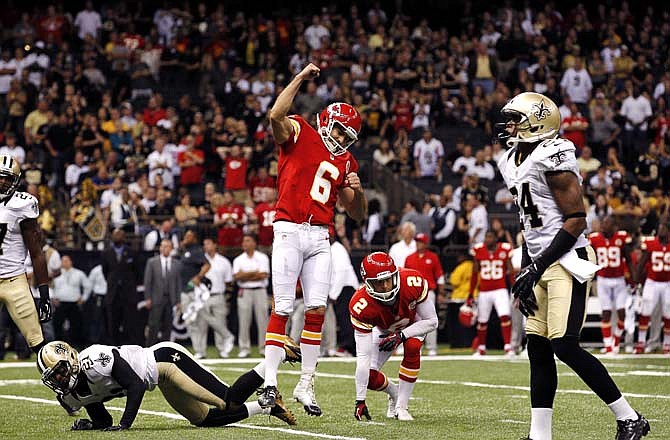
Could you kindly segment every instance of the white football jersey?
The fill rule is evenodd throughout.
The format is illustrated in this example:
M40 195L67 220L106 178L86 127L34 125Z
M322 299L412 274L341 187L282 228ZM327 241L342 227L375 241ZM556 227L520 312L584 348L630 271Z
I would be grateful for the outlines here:
M75 391L63 396L63 400L72 410L77 410L86 405L93 403L104 402L113 398L125 396L127 391L111 377L114 359L112 350L117 349L122 359L126 361L137 375L142 379L148 390L152 390L158 382L158 371L153 350L135 345L125 345L118 347L102 345L92 345L79 353L80 371L84 372L91 394L82 395Z
M39 215L39 209L37 199L29 193L21 192L14 192L12 196L4 202L0 202L0 278L4 279L19 275L26 272L25 265L27 250L23 240L20 224L23 220L30 218L37 218Z
M501 174L518 207L524 238L527 244L529 255L532 259L537 258L550 244L555 236L562 227L564 222L562 213L556 203L547 182L546 173L554 171L569 171L575 173L581 185L581 180L575 154L575 146L571 141L560 138L544 140L532 152L518 167L515 162L516 147L509 150L499 159L498 164ZM581 233L572 249L588 246L588 242L585 236Z

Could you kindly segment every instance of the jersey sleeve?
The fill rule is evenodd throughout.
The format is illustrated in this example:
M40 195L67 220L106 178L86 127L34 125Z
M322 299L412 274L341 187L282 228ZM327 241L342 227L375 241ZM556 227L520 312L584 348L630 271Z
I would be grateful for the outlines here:
M288 118L291 124L292 128L292 132L287 141L282 144L278 144L285 149L289 149L297 144L299 138L302 132L303 124L305 121L300 116L296 115L289 115Z
M39 207L37 199L29 193L21 192L14 195L19 201L16 208L19 222L25 219L36 219L39 215Z
M567 171L575 173L579 177L579 169L575 153L575 147L573 143L564 139L559 138L550 140L544 142L537 147L538 151L538 156L536 160L537 165L540 170L546 172L554 172Z
M372 300L365 297L360 290L352 297L349 305L350 319L354 329L364 333L367 333L371 332L374 326L370 321L371 321L367 316L366 310L367 311L371 305Z
M646 251L653 240L654 237L642 237L641 240L641 245L640 243L641 250Z
M88 376L93 380L97 377L111 377L114 363L114 358L112 350L112 347L101 345L94 345L86 349L85 356L80 357L80 362L81 368L85 369Z
M426 279L422 278L423 283L421 287L417 288L419 290L417 300L417 304L419 304L425 301L428 297L429 288L428 287L428 283Z

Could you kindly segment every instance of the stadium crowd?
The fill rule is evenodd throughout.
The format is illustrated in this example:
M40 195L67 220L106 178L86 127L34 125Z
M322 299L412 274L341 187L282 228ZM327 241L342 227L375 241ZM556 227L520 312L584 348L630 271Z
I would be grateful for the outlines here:
M112 230L123 230L132 251L159 252L166 238L176 252L189 229L210 240L231 261L245 251L244 234L255 234L259 251L269 254L278 155L265 113L284 86L309 61L323 69L319 80L307 84L295 103L294 111L313 123L315 114L332 101L353 103L364 118L360 141L351 149L359 160L380 165L426 190L426 199L407 202L403 212L385 212L383 200L370 200L369 218L359 226L342 211L336 212L336 235L348 250L387 246L401 239L395 231L408 220L438 248L481 242L489 224L501 241L517 241L512 197L502 183L494 162L506 151L494 138L501 107L522 90L543 93L561 106L562 135L576 144L587 202L589 229L596 232L603 217L614 214L621 228L639 235L653 234L670 209L670 75L669 71L670 11L661 7L637 8L624 0L615 9L604 2L565 8L552 2L536 7L517 8L516 2L475 14L472 1L459 2L461 21L450 27L379 6L327 7L302 16L285 13L252 15L204 3L185 2L151 11L136 3L121 1L99 9L90 1L78 12L60 4L24 11L10 7L2 11L0 83L0 153L10 153L21 162L27 190L40 199L40 225L57 247L103 251ZM81 305L97 287L80 276L82 296L64 301ZM221 339L220 352L228 350L228 333ZM142 284L143 271L137 272L136 282Z

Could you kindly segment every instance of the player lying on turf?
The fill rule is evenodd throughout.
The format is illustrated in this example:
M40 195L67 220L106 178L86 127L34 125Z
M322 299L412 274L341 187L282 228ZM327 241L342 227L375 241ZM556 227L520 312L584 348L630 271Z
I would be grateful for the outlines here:
M192 424L199 427L217 427L240 421L253 415L266 414L276 417L290 425L296 425L295 417L278 396L275 407L262 409L256 401L244 403L263 384L265 372L264 361L239 377L230 387L196 361L188 350L176 343L163 342L148 348L133 345L115 346L93 345L79 352L63 341L54 341L43 347L38 354L37 364L44 384L56 392L58 401L70 414L84 406L91 419L77 419L72 426L71 430L88 430L99 429L110 431L129 429L136 417L145 392L153 390L157 386L169 404ZM118 424L113 426L113 420L103 403L110 399L123 396L127 397L125 409ZM284 344L285 350L283 361L297 362L301 360L300 348L294 341L287 337Z
M426 335L437 328L438 322L434 304L426 300L428 296L428 283L417 271L410 269L398 269L390 256L382 252L375 252L364 258L361 265L361 274L365 287L358 290L351 299L349 306L352 324L355 330L356 354L356 400L354 416L358 420L370 417L365 401L367 389L386 392L389 396L387 417L405 421L414 420L408 411L408 405L420 368L420 356L422 344ZM402 344L405 349L399 372L399 385L394 384L380 370L397 347Z

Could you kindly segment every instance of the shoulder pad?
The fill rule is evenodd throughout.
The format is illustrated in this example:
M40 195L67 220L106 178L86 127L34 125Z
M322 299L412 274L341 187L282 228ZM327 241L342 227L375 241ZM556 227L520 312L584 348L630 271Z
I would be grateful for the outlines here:
M532 160L544 171L571 171L579 176L579 169L577 163L575 154L576 148L572 142L561 138L557 138L544 141L537 146L531 155Z

